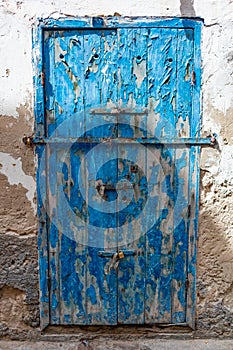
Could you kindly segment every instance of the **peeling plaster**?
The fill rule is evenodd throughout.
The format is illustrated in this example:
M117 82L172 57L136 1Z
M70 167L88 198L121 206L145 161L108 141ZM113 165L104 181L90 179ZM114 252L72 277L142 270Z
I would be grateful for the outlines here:
M206 43L202 50L203 64L203 97L204 117L206 117L206 106L210 104L216 109L224 113L233 105L233 91L232 87L233 77L233 62L232 58L233 46L233 38L232 23L231 26L219 27L206 28L203 31L203 42Z
M225 183L227 182L232 185L233 185L233 147L232 145L229 145L225 146L221 154L221 157L219 167L220 170L217 176L216 177L216 183L219 184Z
M21 158L16 159L6 153L0 152L0 172L8 178L8 181L10 185L17 185L21 184L24 188L28 190L27 194L26 195L31 204L32 207L34 211L35 214L36 212L36 206L33 199L35 194L36 185L35 181L32 176L26 175L23 170L22 167L22 163Z

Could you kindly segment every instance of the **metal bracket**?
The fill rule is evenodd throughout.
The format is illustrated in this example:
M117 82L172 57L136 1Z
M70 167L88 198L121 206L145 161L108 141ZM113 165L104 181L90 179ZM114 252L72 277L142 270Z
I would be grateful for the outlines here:
M36 143L34 137L32 136L24 136L22 140L25 145L29 148L34 147L32 146Z
M113 258L116 253L118 255L116 256L118 259L129 256L133 256L137 253L133 250L121 250L123 251L115 252L99 251L98 254L99 257L106 258ZM123 252L123 256L122 254Z
M218 134L214 133L211 135L210 144L210 145L214 146L217 142L217 135Z

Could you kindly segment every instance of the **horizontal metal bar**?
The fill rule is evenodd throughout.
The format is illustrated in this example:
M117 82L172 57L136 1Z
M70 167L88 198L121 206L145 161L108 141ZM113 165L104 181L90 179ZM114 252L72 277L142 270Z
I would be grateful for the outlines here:
M109 252L103 251L99 251L98 254L98 256L105 258L112 258L116 252ZM135 255L135 251L131 250L121 250L121 252L123 252L125 257L129 256L133 256Z
M193 137L185 138L180 138L174 139L170 138L163 138L159 139L155 138L112 138L90 137L81 138L59 137L52 137L48 138L33 138L32 143L37 144L97 144L101 143L118 144L134 144L138 143L143 144L151 144L164 145L162 144L171 145L183 145L181 144L190 145L208 145L212 146L215 144L216 140L211 137L205 138L191 138Z

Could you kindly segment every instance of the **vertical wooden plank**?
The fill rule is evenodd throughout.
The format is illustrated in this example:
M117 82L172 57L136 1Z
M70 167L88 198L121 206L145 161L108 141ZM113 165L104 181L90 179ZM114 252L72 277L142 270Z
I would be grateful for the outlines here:
M114 268L108 270L109 262L109 258L100 257L98 253L102 250L109 251L114 251L116 243L115 231L116 225L116 207L114 203L114 191L106 191L104 186L102 195L98 188L102 184L114 187L117 181L117 148L103 143L101 146L94 146L89 153L89 158L86 159L88 196L88 220L89 224L88 235L87 286L86 284L88 324L116 324L117 319L116 308L117 303L116 294L116 272ZM114 126L115 118L110 116L97 114L91 114L91 110L110 107L115 105L117 98L117 40L116 31L112 30L98 31L85 31L84 43L85 85L85 103L86 119L86 134L89 138L94 136L107 138L111 137L115 130ZM106 204L114 210L111 213L106 210ZM91 131L89 127L92 121L95 126ZM95 118L101 118L99 125Z
M177 84L176 107L176 134L173 136L180 137L190 137L190 132L192 120L192 106L194 83L195 78L194 63L193 50L194 46L193 35L193 29L178 29L177 48Z
M146 235L146 279L145 302L145 323L150 323L157 322L158 318L158 290L157 281L160 275L160 264L159 264L161 253L161 247L162 233L159 229L160 206L161 188L162 169L160 165L160 159L161 151L160 146L156 147L147 145L147 160L148 158L147 169L148 195L148 202L149 200L148 208L146 212L146 218L145 223L148 228Z
M87 322L86 307L86 257L87 251L86 246L85 201L80 194L80 183L78 177L81 162L83 157L85 157L85 150L75 144L70 147L65 159L61 159L65 148L61 146L61 152L58 158L61 163L59 170L62 169L58 174L58 200L59 206L58 215L60 223L60 251L59 255L60 259L60 278L61 282L60 297L62 324L84 324Z
M189 189L190 183L189 174L190 148L184 145L176 148L175 163L175 185L176 197L174 211L174 222L173 257L173 292L172 315L172 319L174 323L185 322L186 318L186 298L187 276L188 237L188 221ZM193 62L193 29L178 29L177 52L177 86L176 109L176 137L189 137L190 133L192 118L192 109L193 73L194 69Z
M85 222L77 222L81 215L76 211L75 203L71 203L71 189L74 184L77 190L77 180L73 173L79 168L79 160L75 153L74 146L65 148L65 145L61 143L56 146L57 152L57 191L56 195L57 199L57 220L58 224L59 252L57 258L57 264L56 268L58 269L60 284L59 294L60 320L61 324L73 324L77 323L82 324L86 324L85 295L85 261L86 251L81 240L85 237ZM78 196L79 192L77 191L78 202L81 200Z
M37 146L36 151L38 158L37 181L37 189L38 211L39 222L38 243L38 247L40 272L39 276L40 290L40 326L42 330L49 324L50 316L50 310L49 308L50 304L48 283L49 273L48 249L47 222L47 214L46 199L45 201L47 195L46 191L47 187L46 174L46 165L45 146Z
M199 195L200 171L199 161L200 157L200 147L192 146L190 150L190 158L189 187L190 185L189 204L191 209L189 217L189 241L188 264L188 279L189 287L187 291L187 323L191 328L195 329L195 315L196 293L196 246L198 231ZM202 122L201 117L200 88L201 90L201 55L200 51L201 47L201 29L202 23L196 23L194 30L194 60L195 82L193 90L193 104L192 117L190 129L191 136L200 136L200 130Z
M114 206L114 198L111 197L111 191L104 191L103 198L98 189L99 182L111 185L116 183L116 149L106 147L98 149L96 145L91 151L91 155L86 163L88 188L87 199L88 197L88 249L87 272L87 283L86 287L88 322L90 324L116 324L116 272L114 268L110 269L111 258L107 258L99 256L100 251L110 252L114 253L116 244L116 216ZM105 211L108 204L113 210L113 212ZM106 162L106 158L110 158L115 157L113 161ZM93 209L93 202L95 206Z
M52 93L52 97L54 100L54 106L55 116L50 112L48 116L49 120L49 124L54 125L56 132L56 136L67 137L75 137L79 132L80 126L78 122L80 120L75 118L75 113L79 113L83 112L84 81L83 76L84 72L83 57L84 53L83 44L83 31L54 31L54 83L49 86ZM61 125L66 122L64 127Z
M144 323L144 303L145 281L145 238L143 230L143 222L145 218L143 211L147 198L146 173L146 147L139 144L133 145L129 145L124 144L118 146L118 173L119 195L121 199L120 205L123 205L124 209L119 208L118 221L118 250L126 250L135 251L135 255L126 256L120 261L118 269L118 323L131 324L129 323L140 324ZM119 29L118 33L120 50L119 53L119 102L120 106L125 107L132 113L128 114L120 114L118 118L118 136L124 138L134 138L146 135L146 113L143 114L147 106L147 46L148 30L144 29ZM137 111L142 112L137 115Z
M147 234L147 278L146 301L146 322L165 323L171 322L171 311L172 293L171 289L172 267L172 259L171 252L172 248L173 230L174 189L173 188L174 166L174 152L163 147L152 148L150 145L148 149L151 154L154 154L154 164L148 170L148 179L151 184L151 200L152 204L148 213L148 221L152 223Z
M84 292L85 282L85 273L83 273L85 259L79 259L79 257L85 255L85 249L77 242L80 237L74 237L72 230L72 222L68 211L73 209L72 203L67 204L70 200L70 190L72 183L71 175L74 156L71 150L71 144L65 147L65 144L50 147L53 153L48 159L48 175L49 180L50 202L49 206L51 221L51 225L49 229L50 243L50 263L51 285L51 320L52 324L56 324L85 323L85 296ZM75 109L83 110L83 99L79 97L83 94L82 78L83 60L83 36L82 32L71 32L56 32L51 35L53 41L50 45L50 56L49 61L46 66L46 81L47 100L46 104L47 110L48 135L52 142L53 136L72 136L77 135L77 127L82 128L83 122L82 116L76 119L73 116ZM84 228L79 226L79 232L82 237ZM65 152L68 156L63 160ZM76 92L79 87L79 95ZM77 86L74 80L77 79ZM75 133L71 135L71 130ZM78 104L78 108L74 105Z
M195 22L194 35L194 68L195 78L193 86L193 101L192 105L193 109L191 124L190 129L191 136L196 137L196 136L200 136L200 132L202 124L202 120L201 99L201 74L202 70L201 57L201 32L202 24L201 22L197 22L196 24Z
M188 231L189 235L188 240L189 247L188 252L187 279L187 308L186 319L187 323L191 328L195 329L195 311L196 289L196 253L197 247L196 247L198 228L199 195L200 171L199 169L200 147L192 146L190 150L190 156L189 179L189 212Z
M54 133L56 129L55 118L55 95L54 97L55 89L55 78L54 73L55 69L55 60L54 37L54 31L46 31L44 37L44 52L45 56L44 63L44 82L45 86L44 87L46 99L45 97L45 124L46 128L45 132L46 136L50 136Z
M147 184L145 172L146 166L145 149L136 145L124 145L118 147L119 161L118 184L119 194L123 208L119 205L118 226L118 247L119 251L126 251L124 258L120 260L118 271L118 323L131 324L129 323L140 324L144 323L144 304L145 282L145 236L144 227L145 213L143 212L147 199ZM126 255L128 251L134 252L134 255ZM126 160L131 158L132 161Z
M72 223L72 228L74 235L74 240L76 243L74 254L76 258L75 261L75 270L79 280L78 289L79 289L79 293L72 307L73 320L73 324L87 324L86 289L86 285L87 271L86 267L87 257L87 209L86 198L82 194L86 189L87 184L86 179L86 169L83 170L82 163L89 148L84 145L77 144L72 145L70 149L70 186L67 190L70 194L69 198L71 207L75 215L75 219Z
M60 273L59 275L60 267L59 260L60 248L59 235L57 223L58 212L57 199L58 192L57 191L57 147L54 145L47 145L47 198L48 208L47 212L48 216L48 222L47 226L48 232L48 236L49 244L48 242L49 258L49 267L50 289L50 320L51 324L60 324Z
M161 246L161 240L162 234L158 227L159 211L160 185L161 187L160 179L163 174L159 174L162 170L160 164L160 148L147 145L148 152L153 155L154 161L149 165L148 163L147 176L148 182L150 183L149 190L149 199L151 203L150 208L152 209L147 212L147 222L150 228L147 233L146 242L146 282L145 305L145 323L149 323L158 322L158 281L157 283L160 273L160 266L159 261ZM147 123L148 137L153 137L156 129L156 135L161 136L161 132L156 128L160 118L160 115L156 108L159 104L159 96L158 92L159 80L160 75L155 73L160 67L159 63L161 59L159 55L160 51L160 31L157 29L150 29L148 43L148 118Z
M47 211L46 198L47 194L46 165L46 147L43 145L36 147L36 153L38 158L37 175L36 177L37 181L37 196L38 206L37 211L39 220L38 243L38 254L40 270L39 272L40 298L40 327L42 330L49 324L50 312L49 307L50 303L49 296L49 285L48 281L49 275L48 239L47 232ZM45 43L42 28L39 26L33 30L33 57L34 75L33 80L35 92L34 95L35 131L36 136L44 136L45 132L44 103L43 69L43 63L46 58L43 55Z
M174 133L175 93L176 83L176 72L176 45L177 31L176 29L162 28L161 29L151 28L150 31L148 46L148 90L150 113L148 116L148 127L153 135L159 139L163 137L172 137Z
M50 324L60 324L60 307L59 286L60 282L59 269L59 252L60 250L58 236L58 229L56 224L57 210L57 190L56 192L57 184L57 170L56 166L57 158L57 152L56 147L48 145L46 147L46 160L47 192L46 194L48 222L47 221L48 239L49 272L50 290L49 289L50 300ZM54 48L54 31L49 32L45 32L44 39L44 50L45 54L44 67L44 75L45 73L44 82L45 86L44 86L46 97L45 101L46 117L46 135L51 136L55 131L56 126L54 122L55 118L54 89L55 85L54 72L54 65L55 61L54 57L55 53Z
M85 154L80 146L80 151L79 153L75 144L61 145L59 157L61 163L58 184L58 192L64 196L67 203L64 202L64 198L59 198L59 216L62 220L60 227L60 270L61 288L60 292L61 304L61 313L64 324L84 324L87 322L86 307L86 295L85 291L86 285L86 229L82 211L81 212L76 208L83 209L83 199L80 195L78 172L82 158ZM83 100L84 90L84 81L83 77L84 65L84 56L83 31L66 31L64 32L57 32L55 43L56 81L57 82L56 89L57 92L56 99L57 130L56 135L66 137L76 137L84 132L84 104ZM60 79L60 72L63 78L64 79ZM65 159L63 159L66 152L67 152Z
M174 185L175 191L174 220L174 228L172 252L173 256L173 265L172 296L172 322L177 323L184 323L186 320L186 303L187 269L188 245L188 219L189 211L188 207L189 201L189 158L190 149L183 146L176 146L175 163L175 176Z
M44 36L45 32L41 27L39 21L33 29L32 34L33 34L32 39L32 59L34 75L33 74L34 97L34 103L35 125L35 135L39 137L44 136L45 132L44 104L44 99L45 95L43 83L44 83L43 74L43 64L45 59L44 42Z
M67 76L72 87L72 95L70 91L70 98L69 105L70 106L65 106L66 114L65 118L69 120L69 122L67 126L68 130L68 136L74 138L80 137L84 131L84 93L85 89L84 87L85 83L84 76L84 36L82 30L76 31L64 31L65 40L66 46L67 44L67 49L64 47L62 52L57 52L56 56L60 59L66 71ZM71 108L67 110L67 107Z
M171 251L172 247L173 225L174 191L173 187L174 175L174 151L172 147L161 147L160 150L153 150L151 146L148 146L148 151L157 153L154 163L148 173L149 179L153 173L156 179L153 190L152 199L158 197L158 202L155 209L152 205L148 215L148 220L152 220L153 216L156 215L155 224L152 226L147 235L147 275L146 298L146 323L155 322L162 323L171 322L171 284L172 262ZM177 75L176 68L177 36L177 29L172 29L151 29L149 38L148 49L148 79L149 83L148 90L149 107L148 124L148 131L155 137L159 139L165 137L169 138L174 135L176 81Z
M147 44L148 30L144 28L138 29L133 28L131 29L124 29L122 28L118 30L119 46L119 59L118 66L119 70L118 75L119 82L118 84L119 98L118 105L123 111L118 117L118 137L134 138L146 136L147 110ZM129 114L123 112L125 107L131 113Z

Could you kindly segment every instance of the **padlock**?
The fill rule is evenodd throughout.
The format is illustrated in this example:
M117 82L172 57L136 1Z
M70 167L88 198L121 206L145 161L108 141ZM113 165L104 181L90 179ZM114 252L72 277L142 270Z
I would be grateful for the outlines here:
M120 259L124 258L124 253L125 252L121 251L119 252L118 253L118 258Z

